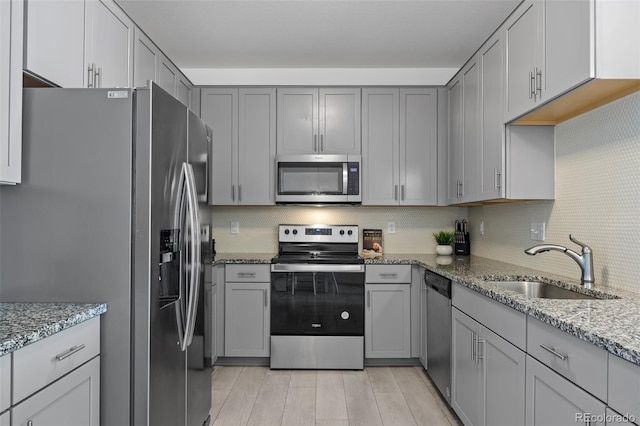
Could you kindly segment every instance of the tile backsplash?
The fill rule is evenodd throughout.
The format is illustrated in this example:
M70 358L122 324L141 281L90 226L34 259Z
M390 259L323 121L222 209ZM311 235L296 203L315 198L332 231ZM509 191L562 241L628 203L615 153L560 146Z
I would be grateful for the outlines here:
M212 211L213 237L216 241L216 251L221 252L241 253L262 252L277 252L277 225L282 224L343 224L358 225L360 229L371 228L383 230L384 251L391 253L435 253L435 243L432 233L444 229L453 230L454 220L467 218L467 208L457 207L367 207L363 206L347 207L253 206L255 207L214 207ZM232 221L239 222L239 234L230 234L230 225ZM387 222L395 222L396 232L392 234L387 233Z
M559 252L546 252L533 256L524 255L523 249L542 242L530 240L530 223L546 222L546 243L557 244L579 251L580 247L569 241L569 234L590 246L593 251L596 284L640 291L640 184L640 93L636 93L560 124L555 127L556 149L556 201L532 202L474 207L468 208L472 234L472 254L530 267L576 279L580 277L580 267L567 256ZM484 222L484 236L479 233L479 222Z

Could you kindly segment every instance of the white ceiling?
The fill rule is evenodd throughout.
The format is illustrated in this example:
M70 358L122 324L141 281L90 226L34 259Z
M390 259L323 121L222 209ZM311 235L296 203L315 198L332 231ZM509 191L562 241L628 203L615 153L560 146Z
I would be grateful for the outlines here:
M116 0L119 4L177 66L190 76L188 71L262 69L458 69L516 6L521 0L337 0Z

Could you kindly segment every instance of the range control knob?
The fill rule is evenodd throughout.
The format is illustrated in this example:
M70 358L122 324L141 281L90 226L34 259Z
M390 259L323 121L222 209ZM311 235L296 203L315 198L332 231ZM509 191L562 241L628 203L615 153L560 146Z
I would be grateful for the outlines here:
M292 233L295 235L297 235L298 232L297 229L293 229Z
M288 235L290 233L289 229L285 229L284 232L285 235Z
M350 237L353 233L353 231L352 230L348 230L348 234Z
M345 231L343 230L341 230L339 231L340 235L344 235L345 233Z

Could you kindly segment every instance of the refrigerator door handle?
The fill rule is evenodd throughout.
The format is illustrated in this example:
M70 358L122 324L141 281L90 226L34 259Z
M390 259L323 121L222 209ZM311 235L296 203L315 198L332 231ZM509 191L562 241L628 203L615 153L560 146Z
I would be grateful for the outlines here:
M186 234L185 231L185 216L188 202L186 188L187 182L186 163L183 163L180 174L177 192L177 197L174 214L174 229L179 229L180 247L180 262L179 283L179 297L175 303L176 315L176 322L179 341L178 343L183 351L186 347L186 343L185 314L183 306L185 301L185 284L184 280L185 270L185 251L184 243Z
M190 267L189 288L187 305L185 333L185 342L184 349L189 346L193 338L198 304L201 254L200 222L199 218L197 194L194 175L192 165L187 163L186 166L186 182L188 214L189 220L189 230L190 254L188 262Z

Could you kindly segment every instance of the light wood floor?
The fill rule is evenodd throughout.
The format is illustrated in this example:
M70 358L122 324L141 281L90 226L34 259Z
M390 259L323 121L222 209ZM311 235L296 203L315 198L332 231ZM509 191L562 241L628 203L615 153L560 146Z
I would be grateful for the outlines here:
M362 371L347 371L271 370L266 367L241 367L219 366L214 368L212 379L212 399L211 422L213 426L260 425L291 425L295 426L310 425L326 426L333 425L420 425L460 425L459 421L442 400L432 383L421 367L369 367Z

